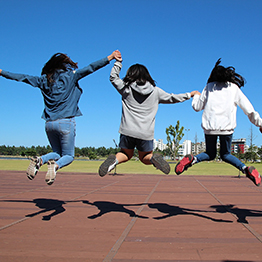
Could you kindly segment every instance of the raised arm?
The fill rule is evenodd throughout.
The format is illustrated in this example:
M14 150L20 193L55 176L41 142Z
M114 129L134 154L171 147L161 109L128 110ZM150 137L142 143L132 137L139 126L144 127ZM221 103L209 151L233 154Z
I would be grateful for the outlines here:
M36 76L32 76L24 74L14 73L13 73L0 69L0 74L1 76L6 78L7 79L14 80L19 82L23 82L30 85L34 87L38 87L39 86L39 82L40 78Z
M122 66L122 63L120 61L116 61L114 64L113 68L111 70L110 77L110 81L115 88L117 89L117 91L121 93L121 90L124 88L125 84L123 80L121 78L120 80L119 74L121 70Z
M251 123L260 128L260 132L261 131L262 125L262 120L258 112L256 111L255 110L253 106L246 96L243 93L240 89L236 89L238 90L237 103L239 106L248 117Z
M204 109L206 101L206 86L203 91L201 92L203 93L201 93L197 91L196 92L193 97L192 104L193 109L197 112L198 112Z
M106 57L97 61L96 61L81 69L76 70L75 73L75 77L76 81L77 81L86 76L93 73L98 70L107 65L111 60L115 59L119 61L122 60L121 55L121 53L117 50L118 51L114 51L113 53Z
M164 104L171 104L176 103L183 102L191 98L191 93L182 93L178 94L168 93L161 89L162 88L156 87L155 87L157 90L158 91L159 103Z

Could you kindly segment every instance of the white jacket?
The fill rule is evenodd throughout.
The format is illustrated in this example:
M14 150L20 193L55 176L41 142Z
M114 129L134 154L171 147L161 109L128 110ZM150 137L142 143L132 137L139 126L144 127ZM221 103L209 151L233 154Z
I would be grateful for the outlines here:
M195 111L199 111L203 110L202 121L202 126L205 134L225 135L232 134L236 126L236 117L237 105L241 108L248 117L251 122L258 127L262 127L262 120L260 117L259 113L255 111L251 103L236 84L230 82L226 83L212 82L213 83L208 83L200 95L196 95L193 97L192 106Z

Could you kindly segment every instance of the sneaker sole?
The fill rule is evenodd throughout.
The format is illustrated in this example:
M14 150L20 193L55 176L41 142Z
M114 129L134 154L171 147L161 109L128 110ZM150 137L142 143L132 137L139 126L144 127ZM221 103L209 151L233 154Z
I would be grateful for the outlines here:
M115 155L109 155L107 159L103 162L99 168L99 176L103 177L104 176L108 173L108 170L109 166L113 164L116 159Z
M33 174L31 171L31 169L34 169L37 162L31 158L30 161L30 163L27 169L26 173L29 180L33 180L35 177L38 171L36 168L36 170ZM34 164L34 167L29 167L31 166L31 162L33 166Z
M175 173L178 175L179 175L185 171L190 165L193 161L193 159L194 159L192 155L187 155L176 165L175 169Z
M155 164L159 165L159 168L157 168L163 172L163 173L168 174L170 173L170 165L165 161L161 155L153 155L152 160L154 163Z
M251 166L246 169L248 169L248 173L247 176L256 186L260 186L261 182L261 177L259 173L258 172L255 167ZM252 174L253 172L257 175Z
M48 185L52 185L54 183L56 176L56 172L52 169L55 169L55 161L53 160L49 161L48 160L47 166L48 164L48 170L46 175L45 180L47 184ZM49 166L54 166L52 167Z

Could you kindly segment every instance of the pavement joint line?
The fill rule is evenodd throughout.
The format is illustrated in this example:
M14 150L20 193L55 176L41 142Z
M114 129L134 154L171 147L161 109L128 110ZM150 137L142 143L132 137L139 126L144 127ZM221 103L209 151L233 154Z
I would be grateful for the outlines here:
M232 213L228 207L226 207L226 205L220 200L209 190L201 183L198 179L194 178L207 192L211 195L225 208L227 212L231 214L236 220L238 219L236 215ZM240 222L248 231L262 243L262 236L253 229L252 227L245 223L241 222Z
M64 201L66 204L66 202L70 202L80 198L89 194L91 194L105 188L114 184L118 183L120 181L116 181L112 183L111 183L97 189L91 191L87 193L72 199L68 201ZM32 217L26 217L21 219L20 219L9 224L2 227L0 227L0 231L5 229L22 222ZM54 208L61 206L59 205L59 204L52 207L51 206L51 211ZM41 213L37 214L34 216L40 215L40 214ZM27 192L29 191L25 191L23 192ZM31 191L30 189L29 193Z
M17 224L22 222L30 218L31 217L25 217L12 223L4 226L0 228L0 231L10 227Z
M113 258L114 258L122 244L129 233L134 225L137 219L137 217L134 217L129 223L123 232L120 237L116 242L107 255L104 259L103 262L111 262ZM137 215L138 215L141 213L144 207L148 202L152 195L155 191L159 184L163 178L161 177L158 181L155 186L147 197L143 204L139 209L138 208Z
M135 223L137 219L137 217L133 218L132 219L125 229L120 237L110 251L103 261L104 262L108 262L112 261L112 260L117 253L119 249L124 241L124 240L132 228ZM141 207L138 209L137 214L138 215L140 214L144 207L148 202L152 195L155 191L162 179L161 177L146 199Z

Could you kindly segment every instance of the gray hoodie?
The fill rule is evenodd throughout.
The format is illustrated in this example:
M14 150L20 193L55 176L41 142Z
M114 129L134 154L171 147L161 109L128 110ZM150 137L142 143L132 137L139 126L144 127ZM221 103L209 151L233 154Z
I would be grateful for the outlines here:
M118 77L123 63L116 61L111 71L110 80L113 85L122 96L122 114L120 128L118 133L135 138L146 140L150 140L154 139L155 118L158 108L158 104L169 104L181 102L190 99L191 96L190 93L176 94L178 95L167 93L158 87L154 87L151 83L148 82L144 85L139 85L135 82L127 86L124 81Z

